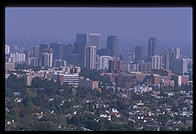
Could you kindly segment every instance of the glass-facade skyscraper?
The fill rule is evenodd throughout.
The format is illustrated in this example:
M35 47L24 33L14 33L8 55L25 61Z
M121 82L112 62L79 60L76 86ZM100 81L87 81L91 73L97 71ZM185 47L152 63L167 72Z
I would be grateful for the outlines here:
M148 46L148 51L147 60L150 61L151 60L151 56L157 55L157 39L152 37L150 39L149 37Z
M108 36L107 41L107 45L108 55L112 56L113 57L117 57L118 53L118 38L115 34L115 36Z

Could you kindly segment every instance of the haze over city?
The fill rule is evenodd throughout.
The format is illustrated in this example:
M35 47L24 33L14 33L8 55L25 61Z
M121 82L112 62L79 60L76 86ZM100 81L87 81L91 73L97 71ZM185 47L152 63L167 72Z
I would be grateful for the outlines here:
M193 84L192 31L192 8L175 8L94 8L87 8L81 7L73 8L27 8L21 7L15 8L7 7L5 14L6 37L5 46L5 130L8 131L192 131L193 123Z
M6 38L17 39L58 39L75 40L75 34L80 32L85 33L100 33L104 39L109 35L116 34L118 35L120 40L128 41L131 40L142 41L146 41L150 37L154 37L158 38L159 42L166 41L192 43L192 8L188 7L162 8L99 8L93 7L89 8L81 7L77 8L72 7L60 8L42 8L36 7L32 8L24 7L7 7L5 12L6 14L5 18L6 24L5 26L6 30Z

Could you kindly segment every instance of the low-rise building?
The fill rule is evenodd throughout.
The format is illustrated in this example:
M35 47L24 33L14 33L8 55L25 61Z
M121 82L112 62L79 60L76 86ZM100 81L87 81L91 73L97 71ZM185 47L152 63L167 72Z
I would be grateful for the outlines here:
M98 89L98 82L97 81L93 81L88 79L80 79L79 82L79 87L89 88L95 90L93 89Z

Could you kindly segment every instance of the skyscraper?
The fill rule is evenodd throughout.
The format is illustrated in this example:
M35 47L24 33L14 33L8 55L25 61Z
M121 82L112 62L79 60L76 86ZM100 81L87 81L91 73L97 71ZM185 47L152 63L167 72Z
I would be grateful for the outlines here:
M148 45L148 53L147 60L150 61L151 60L151 56L153 56L157 54L157 42L156 38L151 38L153 37L149 38Z
M174 68L176 68L171 71L177 74L180 75L186 74L188 71L188 59L183 59L185 58L181 59L176 59L174 63Z
M63 49L64 57L63 59L68 60L68 55L72 54L73 49L73 45L71 44L67 44L69 45L65 45ZM70 58L70 60L71 60L71 59Z
M169 66L170 60L170 56L168 51L165 51L162 56L163 58L162 64L163 68L164 69L169 70L170 64Z
M41 57L42 61L42 66L48 67L52 67L53 59L53 49L44 49L42 55L42 59Z
M94 33L89 33L88 38L88 44L92 46L96 46L96 49L99 50L101 45L100 34Z
M79 57L80 65L84 66L82 65L84 65L84 60L85 46L86 46L88 41L87 34L85 33L77 33L76 36L76 42L74 44L74 52L77 54L79 54Z
M143 50L142 46L136 46L135 49L135 61L142 60L143 58Z
M49 45L50 46L48 47L53 49L53 56L54 60L57 59L59 59L59 55L60 45L59 43L52 43Z
M181 55L180 52L180 48L174 48L175 56L176 59L179 59Z
M35 58L39 58L40 54L40 47L38 46L33 46L33 55Z
M48 48L48 45L46 44L40 44L40 50L39 48L40 54L41 55L44 49Z
M169 70L175 70L176 69L175 65L174 65L176 60L179 59L180 59L180 48L170 48L164 52L163 57L163 68Z
M152 68L153 69L161 69L162 67L162 56L157 55L153 55L155 56L152 56L151 61L152 66L151 64Z
M40 44L39 47L40 45L39 50L39 66L42 66L42 60L43 56L42 55L43 51L48 48L48 44Z
M112 56L113 57L117 57L118 51L118 38L115 34L115 36L108 36L107 41L107 45L108 55Z
M48 68L49 64L49 53L45 52L43 52L42 55L42 66L46 66L45 67L47 66Z
M96 69L96 46L85 46L85 54L84 63L84 67L91 70L92 69Z

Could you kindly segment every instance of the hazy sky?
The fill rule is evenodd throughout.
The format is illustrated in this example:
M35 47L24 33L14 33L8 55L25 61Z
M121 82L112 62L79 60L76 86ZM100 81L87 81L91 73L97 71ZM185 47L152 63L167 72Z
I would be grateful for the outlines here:
M124 40L128 41L133 40L139 40L143 41L148 39L150 36L156 37L161 41L173 41L192 42L192 8L187 7L181 8L91 8L78 7L73 8L69 7L61 8L29 8L19 7L15 8L11 7L6 7L6 13L5 17L6 38L17 39L17 38L40 39L46 39L50 38L55 39L64 39L70 40L75 39L75 34L79 32L91 33L100 33L105 39L109 35L115 34L118 35L120 40Z

